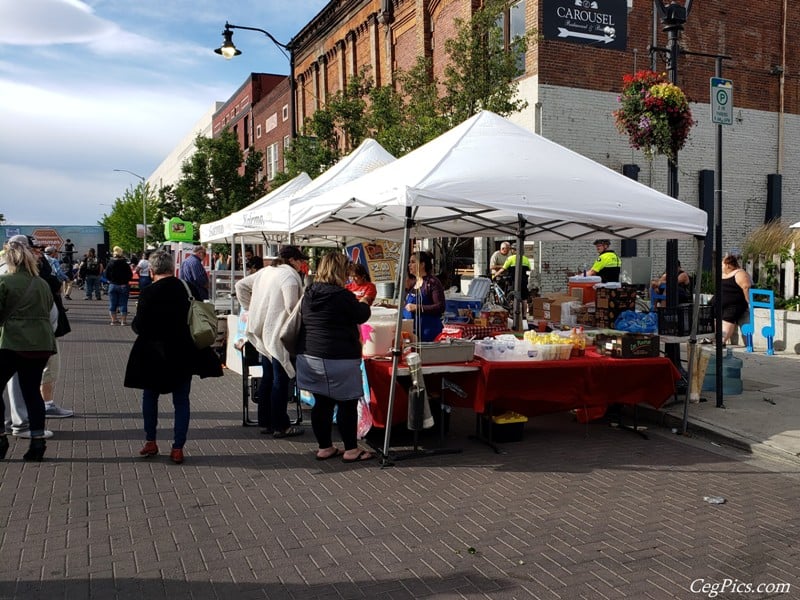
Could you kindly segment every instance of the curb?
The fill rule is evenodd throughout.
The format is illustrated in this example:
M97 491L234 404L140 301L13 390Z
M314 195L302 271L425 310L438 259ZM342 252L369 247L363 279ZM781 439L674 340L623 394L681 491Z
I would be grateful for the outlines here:
M731 431L703 421L689 419L687 426L688 435L700 436L712 442L734 448L752 455L759 455L797 463L800 458L788 451L768 445L759 441L750 439ZM639 405L637 415L640 420L649 422L665 429L681 429L683 422L682 418L662 410Z

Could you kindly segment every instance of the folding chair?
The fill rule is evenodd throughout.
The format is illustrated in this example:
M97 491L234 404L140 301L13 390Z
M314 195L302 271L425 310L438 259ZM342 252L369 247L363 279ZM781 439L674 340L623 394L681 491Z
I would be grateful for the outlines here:
M247 341L241 349L242 357L242 426L258 425L257 421L251 420L249 413L249 403L255 400L260 382L261 369L260 364L260 355L252 344ZM250 367L258 367L252 376L251 374Z
M258 425L258 421L250 419L249 410L250 402L256 403L257 397L262 375L261 356L252 344L248 342L242 348L242 426ZM296 384L296 379L291 379L290 384L290 400L296 404L296 418L290 421L292 425L300 424L303 420L299 390Z

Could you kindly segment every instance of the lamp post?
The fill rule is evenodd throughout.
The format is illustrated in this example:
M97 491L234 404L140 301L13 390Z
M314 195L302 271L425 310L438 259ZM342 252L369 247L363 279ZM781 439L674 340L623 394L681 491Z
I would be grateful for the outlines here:
M291 41L287 44L281 43L267 31L263 29L254 27L234 25L226 22L225 27L222 33L223 37L223 42L221 46L213 51L228 60L243 53L236 48L232 40L233 33L233 29L239 29L259 32L264 34L274 44L278 47L285 56L284 50L288 50L289 70L290 99L291 139L295 139L297 135L296 122L296 101L294 71L294 48Z
M147 250L147 222L146 211L147 193L145 186L146 178L131 171L126 169L112 169L116 172L125 172L139 179L142 185L142 196L143 230L143 257Z
M667 5L663 4L664 0L654 0L654 10L660 14L663 25L663 30L667 33L668 39L666 48L655 47L655 39L650 52L662 51L665 55L669 82L678 85L678 61L681 51L679 39L691 9L692 0L686 0L685 5L681 5L673 0ZM666 245L666 306L671 310L677 310L678 300L678 286L677 282L678 268L678 239L668 239ZM679 194L678 183L678 157L676 152L674 157L668 159L668 169L667 192L669 196L677 199ZM665 344L665 353L677 367L680 367L680 344Z

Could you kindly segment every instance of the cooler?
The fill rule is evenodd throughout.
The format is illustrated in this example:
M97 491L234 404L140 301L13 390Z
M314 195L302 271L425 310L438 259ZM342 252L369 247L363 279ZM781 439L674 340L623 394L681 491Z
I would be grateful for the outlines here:
M569 278L568 285L568 291L569 295L575 296L584 304L596 302L596 294L594 285L602 282L602 278L598 276L574 276Z

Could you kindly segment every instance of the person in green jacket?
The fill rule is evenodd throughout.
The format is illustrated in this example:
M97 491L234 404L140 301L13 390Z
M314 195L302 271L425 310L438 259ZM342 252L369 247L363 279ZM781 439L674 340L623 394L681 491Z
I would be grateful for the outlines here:
M4 388L13 375L17 374L28 414L31 436L30 447L23 457L27 461L42 461L46 446L44 437L45 425L45 406L40 390L42 374L50 356L56 352L56 342L50 319L53 297L48 284L38 276L37 260L31 251L27 236L17 235L9 239L4 246L4 258L9 272L0 277L0 389ZM0 459L4 458L10 446L7 437L3 432L0 436ZM0 402L0 421L5 422L5 406Z

